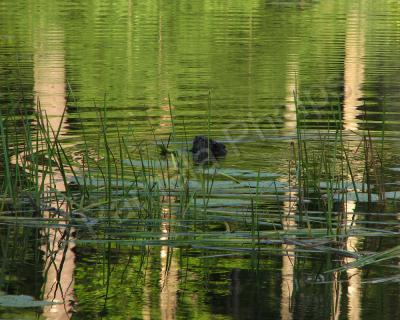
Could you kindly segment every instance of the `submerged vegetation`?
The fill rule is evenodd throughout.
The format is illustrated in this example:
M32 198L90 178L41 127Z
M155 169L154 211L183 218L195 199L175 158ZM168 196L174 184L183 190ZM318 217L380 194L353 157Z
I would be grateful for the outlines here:
M171 119L172 132L165 141L152 130L154 139L153 143L136 140L133 128L127 135L117 134L117 138L111 142L107 131L114 125L107 117L106 108L97 110L101 121L96 149L90 147L85 135L79 149L72 150L63 143L61 132L62 115L57 128L52 127L48 117L38 104L37 112L29 116L23 109L20 115L2 114L0 119L2 168L1 220L5 223L53 227L61 223L64 228L82 228L89 231L75 237L61 240L77 243L115 243L138 246L168 246L172 248L205 248L225 254L249 255L257 261L270 254L310 254L332 252L339 258L333 268L358 267L398 256L397 246L379 254L357 252L347 246L349 237L397 236L396 224L381 221L381 228L372 228L367 214L372 210L379 210L383 217L386 206L396 206L398 197L395 191L385 191L383 132L381 140L373 139L369 131L345 136L340 109L332 110L331 126L328 131L304 130L307 110L301 106L296 96L297 136L287 145L291 155L282 165L288 169L285 175L267 172L237 171L222 169L216 160L200 165L193 163L189 150L191 138L185 134L183 143L176 144L173 115ZM354 209L359 205L367 207L365 217L358 216ZM357 259L347 265L346 257Z
M0 121L2 182L0 223L4 273L22 263L34 264L45 280L45 285L34 298L24 295L4 295L4 306L16 308L17 303L53 309L60 305L69 315L75 310L73 293L86 300L85 290L94 290L88 297L100 295L95 311L102 316L119 305L116 278L132 287L131 297L136 309L140 310L147 288L159 287L160 312L175 312L172 306L162 304L171 289L176 294L200 284L211 286L209 266L212 262L242 264L246 261L253 275L243 281L258 282L266 266L273 266L273 258L280 257L284 268L294 272L283 285L295 284L293 274L302 275L304 283L282 289L282 302L302 293L305 284L328 284L335 288L342 282L354 282L355 272L371 265L381 267L399 256L398 237L397 195L396 184L386 182L384 132L378 138L368 130L353 132L343 130L341 108L331 108L328 130L310 128L308 121L309 111L295 93L296 134L287 140L287 159L279 159L281 170L276 172L224 168L224 158L213 158L212 143L205 144L207 159L197 163L192 144L192 138L186 133L185 120L176 116L170 103L169 133L159 134L149 122L150 139L137 139L133 125L124 134L108 116L106 107L96 108L100 126L89 139L82 123L82 141L70 144L63 135L65 111L56 120L48 116L38 100L34 109L19 105L8 113L2 112ZM80 284L72 286L71 260L81 259L76 250L96 252L90 262L78 264L76 276ZM370 283L399 282L399 274L391 272L387 275L369 279ZM154 286L147 269L155 263L161 266L159 284ZM340 291L331 290L331 303L326 312L335 315ZM207 137L211 136L211 99L209 99L205 124ZM228 139L219 144L228 157L234 149L234 143ZM385 239L385 246L368 244L375 239ZM364 242L365 251L356 248L357 242ZM85 284L90 279L95 283L101 280L101 285ZM159 259L154 256L154 250L160 251ZM201 264L202 271L192 272ZM86 304L80 312L88 312ZM44 260L43 270L38 266ZM135 267L133 275L129 266ZM90 275L92 268L98 272Z

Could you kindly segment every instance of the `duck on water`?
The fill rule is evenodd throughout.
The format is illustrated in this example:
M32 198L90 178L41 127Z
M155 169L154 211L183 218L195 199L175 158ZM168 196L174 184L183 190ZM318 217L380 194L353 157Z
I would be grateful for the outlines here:
M196 136L193 140L193 145L191 150L193 157L194 163L198 164L215 162L219 158L224 157L227 153L226 146L222 143L209 138L205 136Z

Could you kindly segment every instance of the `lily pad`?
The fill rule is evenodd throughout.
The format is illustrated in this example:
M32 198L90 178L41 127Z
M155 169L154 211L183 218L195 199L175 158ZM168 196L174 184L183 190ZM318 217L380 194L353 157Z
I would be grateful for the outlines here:
M355 185L357 190L360 190L367 189L367 184L363 183L359 183L357 182L353 184L351 181L338 182L340 183L334 182L332 188L336 190L342 189L345 190L353 190ZM327 182L321 181L320 184L320 188L323 189L327 189L331 185Z
M400 199L400 191L390 191L392 192L387 192L385 193L385 197L388 199Z
M0 306L9 307L21 308L42 307L57 304L61 304L61 302L42 301L36 300L35 301L33 297L26 295L1 295L0 298Z
M238 178L268 178L279 177L280 175L276 173L266 172L262 172L258 173L257 171L246 170L234 169L220 169L216 171L218 172L216 173L222 173Z
M370 198L368 194L369 193L362 193L360 192L356 194L355 192L348 192L344 194L340 194L336 193L333 195L333 199L337 201L342 201L340 200L345 199L347 201L351 201L368 202L369 200L372 202L378 202L379 198L378 194L371 193Z

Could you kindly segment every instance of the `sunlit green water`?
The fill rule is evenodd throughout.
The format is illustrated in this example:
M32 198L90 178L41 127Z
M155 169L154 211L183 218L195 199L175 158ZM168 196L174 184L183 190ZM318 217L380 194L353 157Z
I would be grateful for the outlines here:
M296 135L296 117L293 94L296 88L304 110L309 134L313 137L332 128L339 109L346 142L358 153L357 133L368 128L379 142L384 129L384 148L389 186L387 191L398 190L400 160L398 154L400 115L400 6L397 1L382 0L330 1L178 1L170 3L157 1L78 1L67 3L48 1L2 1L0 5L0 106L3 113L18 114L17 102L23 102L32 114L38 99L56 127L65 105L68 109L60 131L70 154L80 153L84 133L91 148L97 149L101 113L106 109L109 142L117 142L117 131L138 141L166 140L171 132L178 149L186 149L185 140L210 130L213 137L226 142L229 154L220 164L222 170L255 185L258 169L266 175L263 179L285 183L280 177L287 172L291 151L290 143ZM69 294L65 314L72 314L72 318L149 319L199 318L210 319L322 319L326 318L353 319L397 318L399 311L394 301L399 297L398 284L392 282L380 284L361 284L382 274L397 275L395 264L347 274L352 281L336 282L331 278L316 278L321 271L331 269L338 258L330 254L317 255L311 259L300 256L295 260L279 255L272 255L258 262L248 254L218 257L219 251L208 250L203 242L200 248L175 248L172 256L165 246L144 247L121 244L90 244L78 242L63 270ZM37 228L15 229L7 224L2 230L3 257L1 290L10 294L25 294L48 299L46 286L52 280L42 278L44 258L38 238L43 235ZM217 192L235 196L210 203L217 209L232 207L238 211L248 209L248 201L234 195L247 192L248 187L236 186L220 177L216 187ZM352 244L359 250L375 251L396 245L396 239L385 240L373 238L366 241L359 239ZM38 310L18 311L0 307L2 317L34 317ZM390 206L385 210L392 215L384 219L396 226L396 206ZM77 231L77 239L93 239L92 230ZM366 207L357 204L356 212L366 213ZM275 208L272 204L270 210L275 213L284 208ZM42 316L52 320L48 309ZM159 241L163 234L153 236ZM273 185L267 190L273 194Z

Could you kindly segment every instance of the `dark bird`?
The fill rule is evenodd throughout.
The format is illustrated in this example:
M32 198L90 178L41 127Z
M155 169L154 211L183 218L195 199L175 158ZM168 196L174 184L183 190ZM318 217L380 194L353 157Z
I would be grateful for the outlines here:
M228 153L224 144L213 140L207 137L203 136L196 136L193 141L193 145L191 150L193 155L193 161L197 164L206 163L210 163L215 162L217 158L223 157Z

